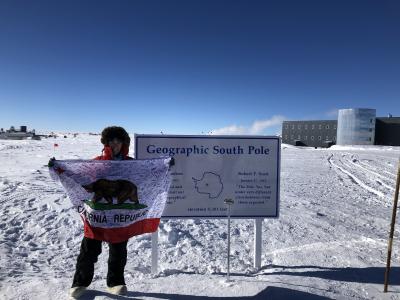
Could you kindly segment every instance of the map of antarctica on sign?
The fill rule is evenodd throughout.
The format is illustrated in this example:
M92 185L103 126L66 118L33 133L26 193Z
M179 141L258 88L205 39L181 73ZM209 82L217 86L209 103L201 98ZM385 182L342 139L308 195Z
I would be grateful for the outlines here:
M206 194L211 198L218 198L221 194L223 190L223 184L221 179L219 175L212 172L205 172L202 177L201 179L197 179L193 178L197 192L201 194Z
M279 137L251 136L201 136L157 135L135 135L135 155L137 159L144 159L167 156L173 156L175 163L170 171L172 179L163 216L165 218L216 217L227 217L227 207L223 200L231 199L235 202L231 207L231 217L256 218L278 217L279 207L280 141Z

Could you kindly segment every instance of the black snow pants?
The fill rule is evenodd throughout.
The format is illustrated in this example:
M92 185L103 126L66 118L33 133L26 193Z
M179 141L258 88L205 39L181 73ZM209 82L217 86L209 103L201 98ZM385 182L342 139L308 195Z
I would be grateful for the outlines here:
M81 244L80 253L77 260L76 269L73 281L72 287L83 286L88 287L92 281L94 273L94 265L97 261L98 257L102 250L102 241L92 239L84 237ZM125 285L124 274L124 270L127 259L127 241L119 243L109 243L108 273L107 274L107 286L112 287L118 285Z

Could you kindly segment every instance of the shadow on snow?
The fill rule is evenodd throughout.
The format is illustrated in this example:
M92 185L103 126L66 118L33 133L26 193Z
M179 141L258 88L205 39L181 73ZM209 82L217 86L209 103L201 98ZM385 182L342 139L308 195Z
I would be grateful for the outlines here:
M264 275L286 275L293 276L312 277L316 278L340 281L360 283L380 284L384 285L384 279L385 267L376 267L356 268L352 267L342 268L334 268L314 266L285 266L272 265L268 266L265 266L257 273L251 276ZM390 285L400 285L400 267L392 267L390 271ZM280 268L284 270L262 273L261 271L273 268ZM311 270L298 271L302 269L315 269Z
M302 300L327 300L332 299L327 297L315 295L310 293L279 287L270 286L254 296L221 297L213 296L201 296L178 294L156 293L146 292L148 293L134 292L130 292L125 296L120 296L114 295L104 292L92 290L88 290L84 296L79 299L85 300L93 300L99 296L105 296L110 299L120 300L127 299L140 299L143 297L151 297L157 299L189 300L214 300L218 299L225 300L235 300L239 299L250 300L287 300L291 299ZM141 298L134 298L139 297Z
M382 284L382 290L383 286L385 267L376 267L356 268L352 267L344 268L334 268L315 266L289 266L269 265L261 268L259 272L253 274L231 273L231 276L246 277L253 277L273 275L282 275L308 277L347 282L375 284ZM213 300L218 299L231 300L235 299L256 300L266 299L273 300L284 300L288 299L307 300L326 300L330 298L287 288L273 286L269 286L254 296L221 297L217 296L202 296L178 294L167 293L137 292L130 292L125 296L119 296L100 291L89 289L81 299L86 300L93 300L99 296L117 300L128 299L140 299L138 297L150 297L158 299L195 300ZM400 267L392 267L390 273L390 280L389 285L400 285ZM164 274L165 277L175 274L197 274L197 273L174 270L169 274ZM226 275L226 273L215 273L215 275ZM272 272L262 272L269 269ZM278 271L272 269L283 269Z

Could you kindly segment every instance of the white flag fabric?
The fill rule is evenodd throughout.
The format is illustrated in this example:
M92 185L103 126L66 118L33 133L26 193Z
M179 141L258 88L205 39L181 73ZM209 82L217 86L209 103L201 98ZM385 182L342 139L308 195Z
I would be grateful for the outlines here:
M72 203L80 214L84 224L84 236L90 238L115 243L125 241L135 235L156 231L158 227L165 205L171 180L169 172L170 158L157 158L153 159L115 161L111 160L54 160L50 167L50 173L52 178L60 181Z

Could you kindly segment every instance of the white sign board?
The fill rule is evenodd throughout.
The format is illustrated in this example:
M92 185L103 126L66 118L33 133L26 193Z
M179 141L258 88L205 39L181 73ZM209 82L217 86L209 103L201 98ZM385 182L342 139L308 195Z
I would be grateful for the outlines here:
M137 159L141 159L165 156L174 156L175 164L172 168L172 182L163 216L165 218L226 217L227 209L224 199L233 199L234 203L231 208L231 216L238 218L259 218L278 217L279 211L280 171L280 137L251 136L208 136L164 135L135 135L135 155Z

